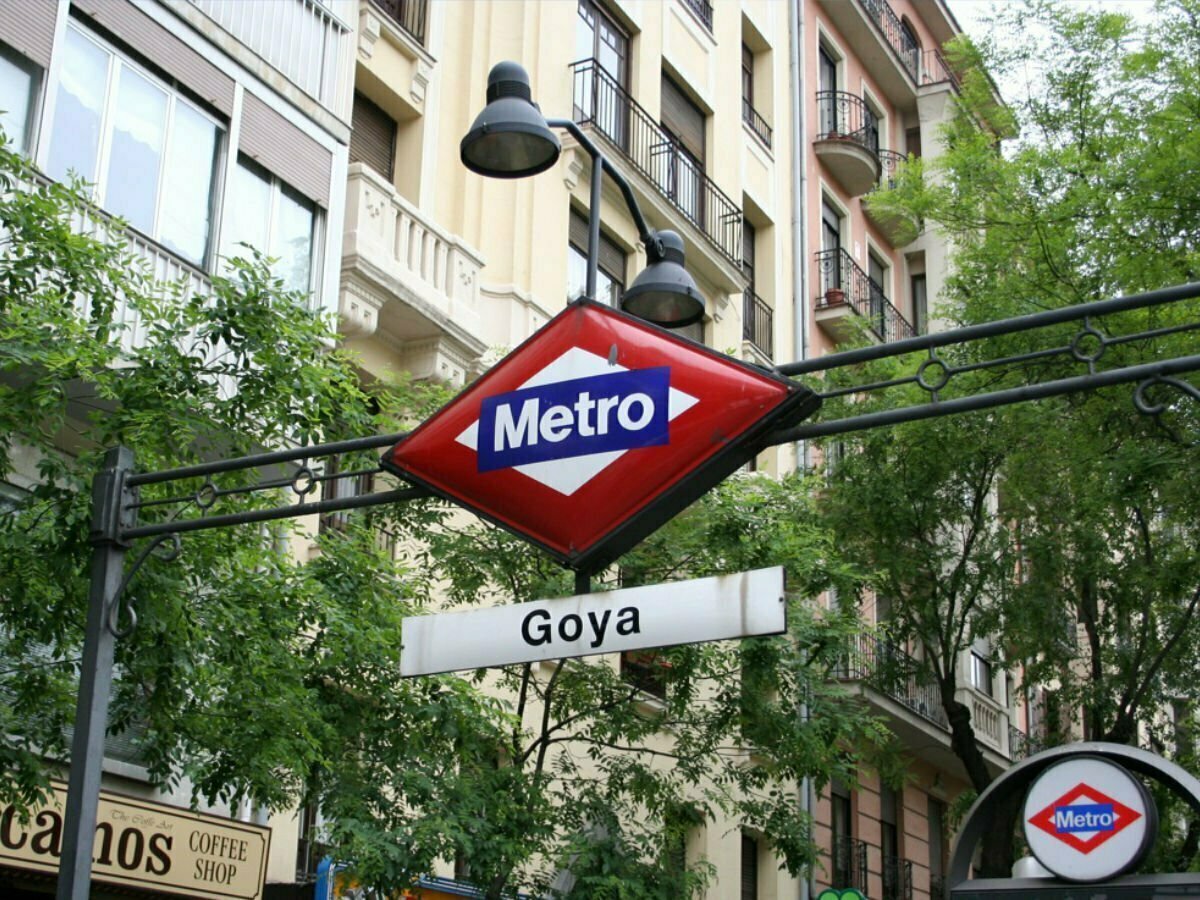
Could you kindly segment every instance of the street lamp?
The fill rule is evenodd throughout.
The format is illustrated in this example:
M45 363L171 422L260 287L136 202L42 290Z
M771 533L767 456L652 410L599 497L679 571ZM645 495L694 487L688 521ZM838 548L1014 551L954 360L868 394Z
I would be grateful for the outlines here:
M696 284L684 266L684 245L681 237L673 231L654 231L648 227L628 182L572 119L545 119L532 99L528 73L516 62L502 62L493 67L488 78L487 103L460 144L460 159L469 170L488 177L519 178L544 172L556 162L562 147L550 128L560 128L570 133L592 158L591 199L589 212L586 296L595 300L599 249L599 216L602 173L606 171L619 187L647 251L648 265L622 297L621 306L629 313L666 328L681 328L702 320L706 303Z

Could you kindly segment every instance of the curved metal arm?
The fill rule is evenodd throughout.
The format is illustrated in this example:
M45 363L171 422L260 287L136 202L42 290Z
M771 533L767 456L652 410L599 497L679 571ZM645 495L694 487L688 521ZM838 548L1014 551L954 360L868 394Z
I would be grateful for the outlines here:
M620 190L632 217L639 234L639 239L646 245L648 258L653 262L662 259L662 245L655 231L649 227L640 209L629 183L624 177L608 160L596 145L572 119L551 118L546 120L548 126L565 130L588 152L594 163L599 162L600 168L610 176Z
M166 552L157 554L159 559L170 562L178 558L182 549L179 533L173 532L157 536L146 546L124 576L111 600L106 620L106 627L115 638L124 638L133 632L137 624L137 614L131 603L125 602L126 591L132 580L146 560L165 543L169 541L173 544ZM129 622L128 627L120 628L119 621L122 610L126 611Z

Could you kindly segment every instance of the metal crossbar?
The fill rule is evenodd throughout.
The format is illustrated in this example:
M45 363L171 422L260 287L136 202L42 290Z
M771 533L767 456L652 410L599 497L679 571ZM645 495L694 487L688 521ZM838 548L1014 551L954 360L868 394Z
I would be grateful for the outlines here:
M775 432L768 445L839 434L1123 384L1137 383L1133 399L1141 413L1159 416L1167 407L1147 400L1148 389L1159 384L1200 400L1200 390L1174 376L1200 370L1200 353L1136 364L1110 363L1112 349L1133 344L1151 346L1169 336L1200 330L1200 309L1190 309L1187 321L1123 332L1117 314L1200 298L1200 283L1190 283L1160 290L1088 303L851 350L778 366L777 371L791 377L854 373L862 364L896 357L908 363L909 372L888 379L841 382L818 394L824 401L847 396L898 396L915 386L924 392L924 401L893 406L885 410L828 418ZM984 359L978 351L987 348L989 339L1042 330L1045 347ZM981 393L955 395L962 375L984 371L1015 385ZM1071 335L1056 326L1072 323L1079 326ZM1063 367L1081 369L1080 374L1062 376ZM1060 376L1038 381L1037 372Z

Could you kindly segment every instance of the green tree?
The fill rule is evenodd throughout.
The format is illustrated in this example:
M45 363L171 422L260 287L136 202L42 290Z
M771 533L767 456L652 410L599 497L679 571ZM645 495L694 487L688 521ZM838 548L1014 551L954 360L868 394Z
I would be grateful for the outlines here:
M856 573L840 564L829 533L814 526L810 486L797 477L777 481L760 476L735 476L719 486L621 560L603 584L629 586L785 564L789 588L788 634L776 637L663 648L648 657L653 697L622 673L615 659L601 657L489 670L475 677L509 700L512 728L472 770L481 814L470 826L454 833L455 853L469 863L471 877L495 898L511 886L563 895L611 898L675 898L695 895L713 873L704 860L683 866L682 843L688 830L725 822L760 833L793 874L815 863L812 822L798 813L797 785L806 776L820 785L836 774L852 783L860 767L887 764L887 734L836 682L834 677L858 622L836 611L817 610L804 600L834 582L849 585ZM570 594L571 584L563 571L498 528L451 519L428 533L415 568L442 586L450 604L476 605L485 597L500 604Z
M1154 25L1140 28L1126 16L1045 2L1004 6L983 45L954 48L964 85L957 114L944 131L945 153L930 161L910 161L896 188L873 198L880 208L920 218L953 244L952 271L938 311L953 324L971 324L1196 280L1200 231L1200 110L1195 55L1200 46L1200 4L1179 0L1159 5ZM884 459L852 457L834 493L845 527L871 527L872 515L895 515L895 487L884 484L892 465L930 453L946 459L946 465L921 458L922 491L939 498L946 529L971 520L966 506L945 494L982 467L992 470L1000 520L1014 532L981 590L989 610L978 610L967 630L987 634L1032 685L1054 686L1059 709L1079 712L1086 736L1134 744L1170 701L1195 698L1196 619L1200 597L1200 561L1197 554L1196 405L1162 385L1148 396L1165 409L1162 417L1141 416L1130 402L1130 388L1104 390L978 417L969 425L951 421L898 429L890 439L868 434L852 445ZM899 587L897 623L933 656L964 648L930 644L931 635L913 625L927 614L952 627L955 607L935 605L929 592L906 591L887 573L909 570L929 556L919 527L865 554L883 590ZM1093 325L1110 337L1154 328L1167 330L1156 340L1109 344L1101 365L1194 353L1195 303L1115 316ZM953 744L978 790L991 779L970 761L978 753L973 722ZM985 869L1005 874L1012 845L1000 833L985 847ZM1002 85L1024 80L1029 89L998 110L985 69ZM1037 349L1020 335L991 342L982 352L1001 355ZM1040 362L1038 377L1081 373L1078 365ZM1001 154L983 121L1018 134ZM864 502L859 523L850 515L857 493ZM938 586L952 583L949 570L933 571ZM967 448L960 444L964 427L976 434ZM1067 345L1076 335L1068 328L1055 336ZM920 496L908 498L914 524ZM1066 722L1051 722L1061 740Z
M88 591L90 484L106 448L126 444L142 470L157 470L284 446L396 431L398 417L422 415L422 392L402 388L367 397L351 360L334 350L330 324L308 310L306 297L286 292L260 256L236 262L203 293L156 281L124 241L124 229L92 206L82 185L46 184L24 159L0 143L0 484L32 476L25 489L5 493L0 535L0 798L25 806L36 801L68 753ZM465 736L500 734L508 719L496 704L462 679L401 680L398 665L400 619L412 607L404 579L366 528L354 522L321 535L320 555L309 564L286 550L298 525L254 526L189 533L175 562L151 559L129 586L121 624L136 612L138 626L119 641L110 730L136 733L141 758L156 783L177 787L187 778L195 797L291 809L320 783L319 773L353 760L365 780L379 768L393 774L388 803L467 815L455 769ZM421 831L432 827L428 817L397 830L389 857L398 884L430 871L441 846ZM283 491L240 494L235 489L281 473L254 472L223 481L211 513L290 502ZM184 503L166 503L166 488L143 488L141 522L194 512L198 482L171 485ZM417 530L431 514L415 503L397 518Z

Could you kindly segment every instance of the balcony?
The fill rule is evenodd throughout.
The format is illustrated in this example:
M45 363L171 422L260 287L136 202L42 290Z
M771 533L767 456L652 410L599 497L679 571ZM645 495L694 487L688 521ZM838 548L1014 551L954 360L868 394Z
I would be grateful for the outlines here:
M743 295L743 340L750 343L753 349L769 362L773 357L773 311L751 288L747 288Z
M428 0L371 0L388 18L417 43L424 46L428 14Z
M872 195L867 195L863 207L866 215L886 237L893 247L902 247L916 239L920 232L920 223L911 216L883 212L872 205ZM897 167L908 159L906 155L891 150L879 150L878 155L881 166L881 175L876 187L888 189L894 188L894 178Z
M635 169L727 260L740 270L742 215L740 208L718 188L684 151L595 59L587 59L572 64L574 120L581 125L589 125L606 138Z
M865 894L867 890L867 863L868 845L864 841L844 836L835 836L831 849L831 864L827 874L832 886L839 889L855 888Z
M822 5L834 24L853 48L853 52L893 104L907 109L911 107L919 87L944 83L957 90L959 82L938 49L921 50L887 0L824 0Z
M190 0L196 7L247 48L274 68L305 93L346 122L350 120L353 71L353 29L319 0L289 0L285 2L227 2L223 0Z
M743 121L758 140L770 151L772 145L773 129L758 112L749 101L743 98Z
M881 286L859 267L845 250L819 251L816 255L819 291L816 302L816 323L835 341L841 342L850 338L856 330L851 323L854 316L862 317L878 340L886 344L916 335L915 329L888 300Z
M919 661L897 645L863 634L855 636L854 643L836 674L842 680L861 681L905 707L921 718L949 733L949 723L942 704L939 689L935 682L919 674Z
M884 855L881 860L882 896L883 900L912 900L913 896L912 861L901 857Z
M389 182L361 162L349 165L339 304L340 331L348 338L369 338L377 332L398 355L397 364L419 378L431 378L459 386L473 375L477 363L487 348L482 336L478 275L484 261L474 249L436 225L428 215L403 198Z
M1027 758L1045 749L1043 742L1034 736L1028 735L1010 724L1008 730L1008 746L1010 759L1014 762Z
M874 115L861 97L844 91L820 91L816 93L819 127L813 144L816 154L832 175L851 196L859 196L870 190L878 181L882 171L879 156L877 123Z

